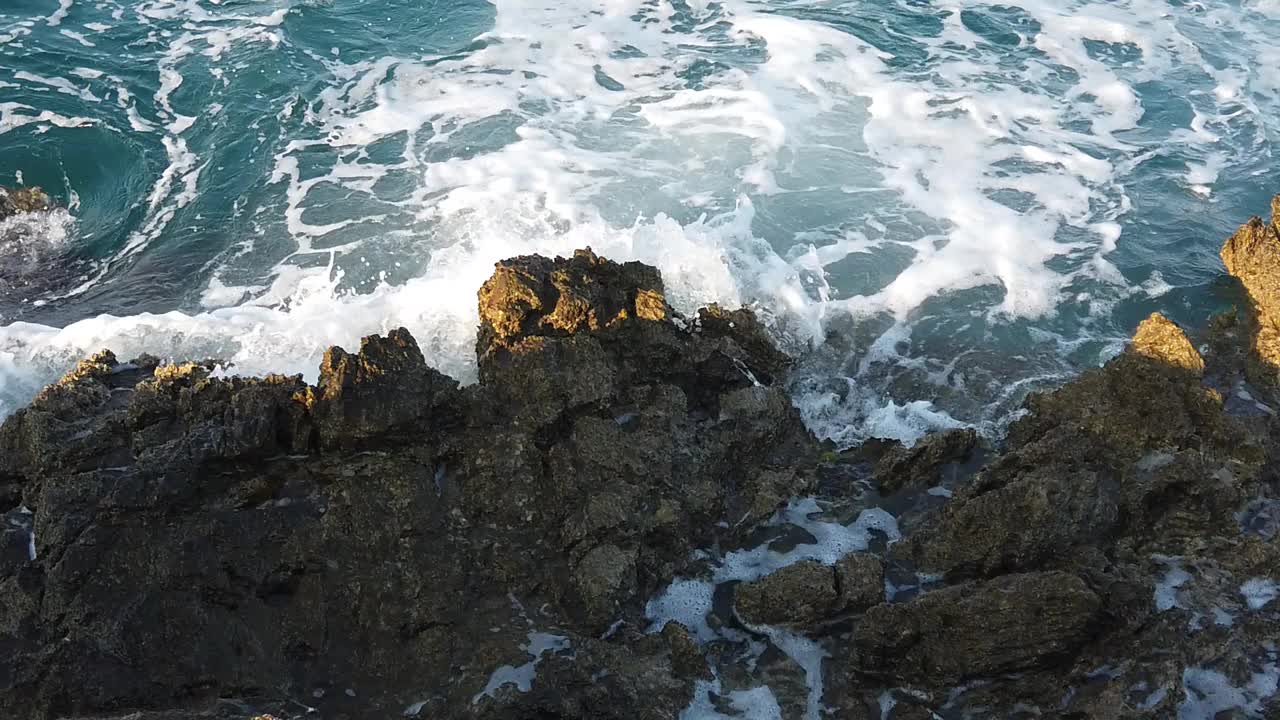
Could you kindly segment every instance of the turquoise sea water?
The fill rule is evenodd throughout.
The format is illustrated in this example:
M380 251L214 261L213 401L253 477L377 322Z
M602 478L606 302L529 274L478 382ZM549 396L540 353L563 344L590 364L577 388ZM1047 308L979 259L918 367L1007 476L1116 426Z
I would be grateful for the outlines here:
M0 5L0 184L39 184L69 209L0 226L0 417L89 351L222 358L237 372L313 372L322 349L403 324L437 366L467 380L471 374L476 290L499 258L528 252L563 253L586 244L615 259L640 259L662 267L673 303L686 310L710 301L753 304L802 360L793 395L815 431L848 443L870 434L909 438L928 428L969 422L994 431L1028 389L1057 383L1113 354L1141 317L1156 309L1192 326L1236 298L1216 259L1221 240L1280 189L1272 151L1280 124L1280 1L1018 0L998 4L948 0L8 0Z

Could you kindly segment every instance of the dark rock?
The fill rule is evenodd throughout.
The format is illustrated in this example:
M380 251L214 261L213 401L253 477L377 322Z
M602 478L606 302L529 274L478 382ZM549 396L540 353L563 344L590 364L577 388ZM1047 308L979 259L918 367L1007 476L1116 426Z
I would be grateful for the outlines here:
M678 356L677 341L669 332L668 313L660 276L654 268L637 263L615 264L585 250L576 252L572 258L552 260L538 256L524 256L501 263L479 292L480 328L477 341L477 354L482 382L512 390L500 400L510 406L517 422L546 423L567 410L592 406L600 409L614 392L617 369L602 344L602 334L612 329L644 343L638 336L655 335L670 343L660 349ZM642 323L661 327L638 327Z
M543 424L559 413L602 408L619 388L657 382L680 388L686 395L691 413L714 418L720 414L720 399L728 391L751 387L767 387L769 394L787 402L782 386L773 379L789 363L748 311L728 312L715 306L702 310L696 323L680 318L666 305L661 278L655 269L638 263L616 264L594 255L590 250L580 250L571 258L552 261L533 255L503 262L479 292L481 326L476 344L480 377L519 424ZM693 333L681 328L693 325Z
M881 560L876 556L866 553L850 553L836 563L835 570L841 605L844 609L857 612L878 604L884 601L885 592L884 569Z
M0 425L0 476L30 479L110 455L112 447L95 439L109 430L97 412L111 397L113 375L118 366L114 354L104 352L82 361L58 382L45 388L26 408L20 410Z
M858 612L884 601L884 575L882 563L876 556L864 553L850 553L831 566L814 561L801 561L778 570L758 580L741 583L734 590L734 611L743 622L752 625L777 625L811 629L846 612Z
M1010 450L988 466L943 509L937 521L894 550L929 571L960 578L1070 565L1080 546L1109 546L1127 537L1136 542L1159 533L1153 529L1192 522L1197 533L1230 531L1224 520L1248 493L1247 481L1254 476L1264 456L1256 441L1224 412L1220 395L1200 384L1201 361L1185 337L1169 322L1155 315L1142 324L1136 343L1101 369L1089 371L1056 392L1031 396L1027 401L1028 415L1014 423L1009 432Z
M456 399L457 383L427 365L416 343L406 329L392 330L386 337L374 336L363 338L358 355L352 355L339 347L329 348L322 361L318 386L306 396L313 422L318 432L321 445L325 447L355 447L373 438L383 438L391 431L429 437L435 426L448 421L448 405Z
M1240 587L1273 578L1280 558L1264 517L1280 492L1275 423L1230 413L1220 394L1264 348L1275 228L1256 223L1225 252L1255 302L1248 327L1221 322L1203 356L1176 325L1156 315L1141 324L1128 351L1054 392L1031 396L1002 453L970 479L950 469L978 465L973 432L928 437L915 447L869 446L845 454L825 453L804 428L783 389L788 363L750 312L711 307L688 319L668 307L655 269L606 261L585 250L568 259L519 258L499 264L480 296L479 384L464 388L430 368L407 331L365 339L358 354L330 349L315 387L296 377L216 378L212 363L162 365L148 356L125 364L107 352L88 359L0 426L0 717L173 720L246 720L258 715L366 720L400 717L513 719L676 718L695 696L724 712L765 683L785 717L802 717L821 703L848 717L1135 717L1176 714L1205 667L1241 689L1279 662L1273 643L1280 605L1248 603ZM774 512L798 495L819 494L821 522L846 524L884 498L868 480L869 462L892 511L941 478L955 495L897 523L902 535L828 565L801 561L755 581L715 587L698 635L674 621L656 628L645 603L674 579L704 577L722 554L763 544L783 553L823 532ZM1277 701L1259 696L1238 713L1269 712ZM817 467L836 481L815 487Z
M707 663L706 658L697 642L685 627L677 622L669 622L663 627L662 634L669 645L673 670L680 677L711 680L713 675Z
M609 643L589 638L575 639L568 652L545 655L537 668L537 676L525 693L510 685L479 701L475 708L467 713L486 720L525 720L529 718L574 718L610 720L665 720L689 702L689 675L683 674L680 663L684 661L662 636L630 636L617 643ZM455 710L442 716L454 717L464 714Z
M706 337L727 339L743 349L747 356L752 359L751 369L759 381L767 384L771 383L791 365L791 359L777 348L753 313L746 309L730 311L718 305L712 305L699 310L696 324L701 334Z
M577 251L571 258L554 260L539 256L521 256L498 264L494 274L479 291L481 326L476 353L484 361L495 360L495 356L518 347L526 339L534 337L561 337L607 329L634 319L658 322L669 318L662 280L655 268L636 262L618 264L601 258L588 249Z
M977 445L979 437L973 429L966 428L947 431L928 436L909 448L897 444L886 452L877 463L873 471L873 477L880 487L882 494L891 494L906 488L920 490L928 487L936 482L940 468L945 464L965 460Z
M1131 342L1131 350L1138 354L1161 362L1175 368L1180 368L1196 375L1203 373L1205 365L1203 357L1178 326L1158 313L1153 313L1139 325Z
M6 513L0 513L0 578L10 577L23 568L28 562L33 549L32 522L31 515L21 507Z
M1102 368L1087 372L1061 389L1028 398L1026 415L1010 428L1007 447L928 522L890 549L891 563L945 575L941 586L905 603L875 607L864 615L854 633L853 682L909 683L942 691L951 683L978 678L968 690L947 700L948 711L1026 708L1058 712L1063 717L1140 717L1175 712L1183 695L1182 671L1226 656L1253 669L1266 662L1266 641L1254 640L1229 610L1235 586L1268 561L1240 533L1240 511L1265 491L1276 448L1265 425L1240 423L1225 410L1220 394L1206 385L1232 363L1231 335L1219 333L1206 359L1174 324L1155 315L1141 324L1129 349ZM1025 616L1001 606L1000 597L1017 597L1016 608L1033 608ZM1240 670L1231 682L1246 687L1253 671Z
M758 580L739 584L734 590L734 610L744 622L753 625L787 625L800 627L809 626L828 618L841 608L841 597L837 584L835 568L815 561L802 561L783 568Z
M926 571L947 573L955 577L987 576L1037 567L1054 560L1068 560L1078 545L1113 536L1119 517L1115 496L1107 490L1106 480L1095 470L1054 465L1028 466L998 486L954 502L944 508L937 523L914 536L897 552L907 554ZM991 472L1001 472L1000 465Z
M295 378L213 378L210 364L159 365L152 357L122 364L108 352L87 360L0 426L0 484L6 504L31 507L37 559L18 552L25 530L6 539L0 579L0 716L40 719L137 711L211 718L219 698L252 712L309 706L326 718L386 718L414 709L423 717L672 717L690 701L693 680L710 676L695 641L673 629L661 636L627 635L627 628L644 627L644 601L689 565L692 549L722 541L740 543L755 521L810 485L817 447L773 377L784 364L749 314L710 310L706 328L672 319L656 270L581 253L570 259L521 258L501 265L481 295L481 384L464 389L427 366L413 339L403 330L365 339L358 354L329 350L314 388Z
M591 549L579 560L573 574L574 585L580 597L586 618L593 624L598 626L606 623L616 615L624 601L634 597L637 550L633 549L624 550L612 544L604 544Z
M1197 363L1192 358L1176 355L1186 349L1186 339L1165 335L1163 341L1175 356L1167 358L1148 344L1133 345L1101 369L1087 371L1060 391L1032 395L1027 401L1028 415L1010 427L1009 442L1014 448L1048 440L1054 434L1072 434L1078 437L1078 444L1094 443L1096 452L1115 463L1135 462L1152 449L1175 449L1191 445L1226 456L1258 457L1256 451L1236 447L1249 440L1223 411L1221 395L1201 385ZM1172 333L1175 326L1156 316L1143 322L1144 338L1148 332ZM1189 369L1183 362L1193 363Z
M878 605L862 616L853 639L853 665L858 672L897 682L918 683L941 688L964 679L1021 671L1034 668L1077 649L1088 639L1091 626L1101 606L1101 599L1077 577L1063 573L1033 573L1005 576L977 585L962 585L931 592L907 603Z

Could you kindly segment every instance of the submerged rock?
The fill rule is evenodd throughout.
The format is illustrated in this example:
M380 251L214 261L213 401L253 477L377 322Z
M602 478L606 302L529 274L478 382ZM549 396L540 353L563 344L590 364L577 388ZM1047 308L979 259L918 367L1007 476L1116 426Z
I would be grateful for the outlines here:
M38 315L50 300L84 282L89 260L77 256L74 250L75 220L66 208L55 206L50 197L38 188L0 188L0 323L9 323Z

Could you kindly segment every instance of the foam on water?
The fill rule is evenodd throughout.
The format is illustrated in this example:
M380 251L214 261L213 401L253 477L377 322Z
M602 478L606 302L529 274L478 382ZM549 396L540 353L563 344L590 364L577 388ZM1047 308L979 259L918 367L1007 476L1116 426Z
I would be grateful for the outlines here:
M890 543L900 538L896 520L881 508L866 508L848 525L826 517L822 505L815 498L799 498L770 518L769 525L804 529L813 537L812 541L798 543L786 552L777 552L767 544L714 557L709 580L682 578L673 582L646 605L646 615L650 621L649 632L658 632L670 622L681 623L703 644L719 639L741 642L748 640L740 631L721 626L713 627L707 620L714 610L714 598L717 586L727 583L752 581L802 560L814 560L831 565L849 553L866 549L871 545L873 533L881 533ZM792 630L778 626L754 625L738 618L744 627L769 641L803 670L807 689L804 716L807 720L817 720L826 711L822 701L824 692L823 662L829 655L818 643ZM726 695L744 717L774 718L780 712L774 695L767 687L723 693L719 680L698 684L693 702L680 716L687 720L707 720L724 717L715 707L710 695ZM751 650L757 658L765 646L756 643Z
M651 621L650 632L658 632L669 622L678 622L690 631L701 642L711 641L717 637L717 633L708 625L707 618L713 608L714 583L691 579L681 579L673 582L660 594L646 604L646 615Z
M1252 578L1240 586L1240 592L1250 610L1261 610L1278 597L1280 597L1280 583L1267 578Z
M712 699L712 694L721 695L720 680L706 681L698 680L695 684L693 701L679 716L680 720L717 720L731 718L738 720L782 720L783 714L772 691L766 686L726 693L731 708L736 712L732 715L726 715L718 710Z
M0 221L0 291L7 290L6 285L30 280L47 271L47 266L58 258L67 248L75 231L74 219L65 209L46 212L19 213ZM4 314L0 314L0 322L5 320ZM0 415L4 414L0 405Z
M536 669L544 654L561 652L570 648L570 642L566 637L531 631L528 636L528 643L522 647L532 657L529 661L519 666L504 665L496 669L492 674L484 689L473 698L472 704L477 704L483 697L492 697L499 689L508 685L514 685L516 690L523 693L529 691L536 676Z
M1157 612L1164 612L1181 606L1179 596L1179 589L1193 578L1182 566L1179 558L1175 557L1157 556L1156 559L1164 565L1166 570L1163 576L1156 582L1153 592L1153 600Z
M4 79L23 88L22 102L0 102L0 133L98 128L150 138L163 161L138 189L128 231L79 283L33 299L71 309L78 322L0 326L0 414L7 414L79 357L100 347L181 357L218 355L242 372L313 371L322 348L404 324L443 370L470 379L475 290L502 256L565 253L587 244L606 256L652 262L664 271L674 304L685 310L709 301L754 304L788 348L800 351L849 325L872 328L866 342L808 366L793 390L814 431L847 445L871 434L911 441L928 430L991 421L1013 409L1021 393L1098 360L1129 328L1111 317L1120 302L1164 296L1193 277L1119 267L1114 257L1136 225L1132 189L1149 166L1176 165L1168 180L1187 195L1211 203L1232 166L1261 150L1280 99L1275 8L1266 1L1211 8L1146 0L1023 0L1000 8L950 0L931 5L826 0L693 2L496 0L488 26L460 50L426 54L397 45L382 53L303 45L305 17L320 10L308 3L149 0L139 3L59 4L36 18L0 16L0 48L37 42L42 23L90 54L141 30L156 79L149 89L85 60L57 74L25 68ZM95 317L92 300L215 212L227 212L244 234L211 253L189 280L202 287L171 298L165 313ZM254 69L246 61L304 65L317 84L277 94L233 95ZM1173 75L1185 86L1186 117L1149 122L1162 109L1147 96ZM254 162L243 179L221 163L216 137L251 137ZM246 188L228 211L207 198L231 184ZM1216 45L1230 27L1230 56Z
M767 545L729 553L723 559L714 576L716 582L756 580L781 568L803 560L813 560L831 565L850 552L865 550L870 546L873 532L878 532L891 542L901 538L895 518L883 509L873 508L863 510L852 524L847 525L820 518L821 508L815 498L802 498L791 501L772 522L804 529L814 538L813 542L800 543L786 552L777 552Z
M1203 720L1219 717L1220 713L1236 710L1248 717L1262 717L1263 702L1275 695L1280 684L1280 667L1273 663L1267 663L1251 676L1245 684L1238 686L1222 672L1203 668L1187 668L1183 674L1184 700L1178 707L1178 720Z

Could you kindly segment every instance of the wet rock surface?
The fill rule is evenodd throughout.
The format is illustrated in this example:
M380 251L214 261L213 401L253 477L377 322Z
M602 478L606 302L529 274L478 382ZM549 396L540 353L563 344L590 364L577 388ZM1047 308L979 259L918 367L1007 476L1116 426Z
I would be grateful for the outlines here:
M0 187L0 221L21 213L37 212L49 209L51 205L50 198L39 187L19 188L8 188Z
M907 488L918 490L926 489L937 481L942 468L949 463L961 462L969 457L978 445L978 435L974 430L966 428L941 432L924 438L912 447L905 447L897 442L881 456L873 470L873 477L882 493L891 494Z
M974 677L986 677L1030 669L1075 650L1085 642L1102 603L1080 578L1063 572L1008 574L987 582L957 585L930 592L908 602L879 604L864 615L852 640L854 666L858 672L941 687Z
M821 445L805 430L783 389L788 363L750 312L711 307L688 319L667 307L659 273L639 263L616 264L583 250L569 258L522 257L502 262L480 292L479 384L463 387L430 367L407 331L365 339L358 351L329 350L315 386L294 377L217 377L210 366L93 355L0 428L0 716L30 718L389 718L650 718L739 716L750 708L784 718L1161 718L1276 717L1280 706L1280 489L1274 414L1241 411L1233 393L1247 384L1258 407L1277 407L1266 336L1280 266L1274 226L1255 220L1229 241L1223 257L1250 299L1241 316L1216 319L1199 346L1163 316L1144 320L1127 351L1054 392L1033 395L997 453L987 454L968 430L845 454Z
M1280 364L1280 279L1275 270L1280 260L1280 195L1272 204L1272 218L1268 221L1256 216L1237 231L1222 247L1221 256L1227 271L1241 282L1247 294L1247 315L1251 337L1246 369L1252 381L1273 391L1280 382L1276 371Z
M804 491L816 448L781 389L758 381L778 372L779 357L754 325L687 331L670 320L656 272L642 265L619 266L584 252L564 261L524 257L503 264L482 295L482 384L464 388L428 367L407 331L366 339L355 355L336 347L326 354L317 386L287 376L250 380L213 377L205 364L162 365L147 357L124 364L108 352L92 356L0 428L0 483L7 503L32 509L32 527L6 530L0 577L1 716L49 718L190 706L228 697L287 716L313 707L324 717L391 717L414 708L424 717L664 717L688 703L693 677L687 644L638 633L644 601L688 563L691 549L734 534L717 526L729 513L771 513L780 500ZM562 314L535 323L529 299L557 286ZM769 482L741 483L742 467L768 474Z
M784 625L807 626L831 617L841 609L841 598L834 568L815 561L803 561L784 568L759 580L738 585L734 593L734 610L744 622L756 625Z

